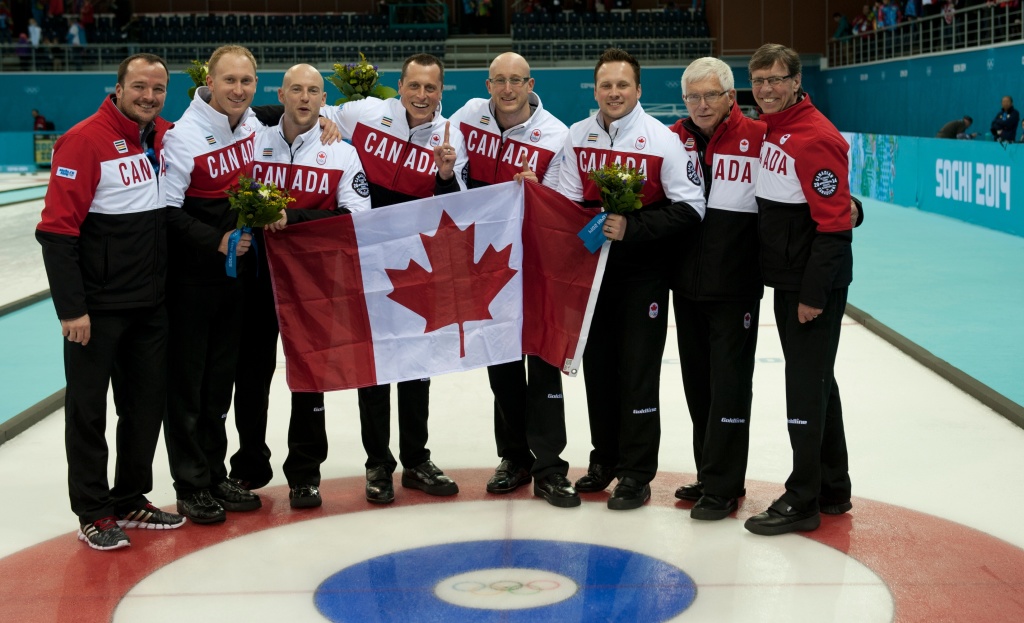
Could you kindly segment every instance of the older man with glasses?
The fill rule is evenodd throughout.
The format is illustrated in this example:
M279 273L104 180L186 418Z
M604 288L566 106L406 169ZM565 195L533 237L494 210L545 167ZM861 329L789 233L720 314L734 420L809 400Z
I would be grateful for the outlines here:
M689 150L696 150L702 170L707 210L701 225L682 231L670 269L679 354L686 400L693 426L693 449L698 481L678 488L676 498L697 501L689 513L693 519L720 520L737 509L738 498L745 494L744 482L748 451L754 363L760 303L763 292L759 263L758 209L754 191L765 124L743 116L737 103L732 69L720 59L707 57L694 60L682 74L683 99L690 115L671 126Z
M553 188L557 185L563 149L568 135L568 127L543 108L540 98L533 90L534 83L528 62L520 55L510 52L497 56L490 66L486 85L490 98L473 98L451 117L451 122L464 136L468 159L463 178L471 188L515 180L527 179ZM487 367L494 400L494 420L497 451L502 460L485 486L489 493L502 494L511 492L535 479L534 494L557 507L580 506L580 498L567 477L568 464L560 455L566 444L565 415L560 370L531 354L522 360Z

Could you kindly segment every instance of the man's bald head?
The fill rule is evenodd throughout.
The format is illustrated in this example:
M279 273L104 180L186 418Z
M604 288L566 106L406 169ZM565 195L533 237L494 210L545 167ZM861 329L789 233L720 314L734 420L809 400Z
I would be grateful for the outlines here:
M284 105L285 111L282 124L285 136L290 142L298 135L310 130L318 121L320 110L325 102L324 79L317 69L307 64L298 64L290 68L285 72L282 84L278 91L279 101Z
M493 60L489 68L489 77L486 84L500 127L507 129L525 122L533 114L530 104L534 81L530 76L530 67L525 58L515 52L508 52L500 55Z

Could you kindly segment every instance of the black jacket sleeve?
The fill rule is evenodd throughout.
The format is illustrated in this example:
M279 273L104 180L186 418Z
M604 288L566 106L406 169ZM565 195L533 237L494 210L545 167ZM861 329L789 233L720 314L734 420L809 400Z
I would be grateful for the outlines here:
M272 127L278 125L284 112L284 107L281 105L263 105L250 107L259 122L264 125Z
M78 237L36 230L35 235L37 240L42 246L44 264L50 287L51 295L58 318L64 320L78 318L88 313L86 302L85 288L79 261Z
M287 209L288 224L294 224L352 213L346 208L339 207L331 210L309 209Z
M660 208L645 208L625 215L627 223L623 241L642 241L653 240L673 235L691 226L699 224L702 220L700 214L686 202L676 202Z
M450 193L457 192L461 190L455 174L450 180L446 181L441 178L439 174L435 174L435 187L434 194L435 196Z

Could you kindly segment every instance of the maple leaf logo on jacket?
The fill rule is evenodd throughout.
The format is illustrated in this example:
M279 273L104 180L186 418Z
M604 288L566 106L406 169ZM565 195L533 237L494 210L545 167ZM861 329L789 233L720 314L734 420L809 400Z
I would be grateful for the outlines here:
M387 297L423 317L427 322L423 333L429 333L453 324L459 324L460 346L460 357L465 357L464 323L468 321L492 319L489 309L490 303L518 271L509 267L512 244L498 251L490 244L478 262L474 262L475 223L462 231L446 211L442 211L440 222L434 235L419 234L433 270L428 271L413 260L406 269L385 269L394 289Z

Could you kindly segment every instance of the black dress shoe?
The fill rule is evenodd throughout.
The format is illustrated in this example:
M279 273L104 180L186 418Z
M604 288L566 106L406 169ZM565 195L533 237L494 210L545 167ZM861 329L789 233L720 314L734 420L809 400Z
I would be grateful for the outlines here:
M818 498L820 513L831 515L840 515L852 510L852 503L849 499L836 501L823 498Z
M489 479L486 485L487 492L492 493L509 493L521 486L529 483L532 479L528 470L506 459L502 461L496 469L493 476Z
M590 493L603 491L607 488L614 478L613 469L595 463L591 463L588 468L587 474L577 480L574 486L577 492Z
M699 501L703 494L704 487L700 481L684 485L676 489L675 493L675 497L680 500Z
M203 490L177 500L177 512L186 517L193 523L202 524L211 524L225 521L226 515L223 507L212 498L208 490Z
M558 473L554 473L539 479L534 484L534 495L543 498L550 504L557 507L566 508L580 506L581 502L579 495L565 476Z
M747 519L744 526L747 530L755 534L766 536L778 535L796 531L812 531L818 528L820 524L820 515L817 509L809 511L798 511L780 499L776 501L764 512Z
M289 496L289 500L291 508L295 509L314 508L322 506L322 498L317 485L307 485L290 486Z
M457 484L432 462L429 460L415 467L403 469L401 483L403 487L418 489L430 495L441 496L448 496L457 494L459 490Z
M385 504L393 502L395 497L391 472L385 467L379 466L366 470L366 480L365 495L368 502L379 504Z
M690 515L692 519L703 520L719 520L728 517L732 512L736 511L738 504L737 498L727 498L708 494L704 494L691 509Z
M607 503L608 508L614 510L628 510L638 508L650 499L651 493L650 487L648 483L641 483L635 479L628 477L620 478Z
M213 487L210 492L211 496L226 510L236 512L250 511L258 509L262 506L260 496L243 488L231 480L225 480Z
M230 480L244 489L251 491L265 487L269 483L269 479L254 480L236 477L230 477L229 480Z

